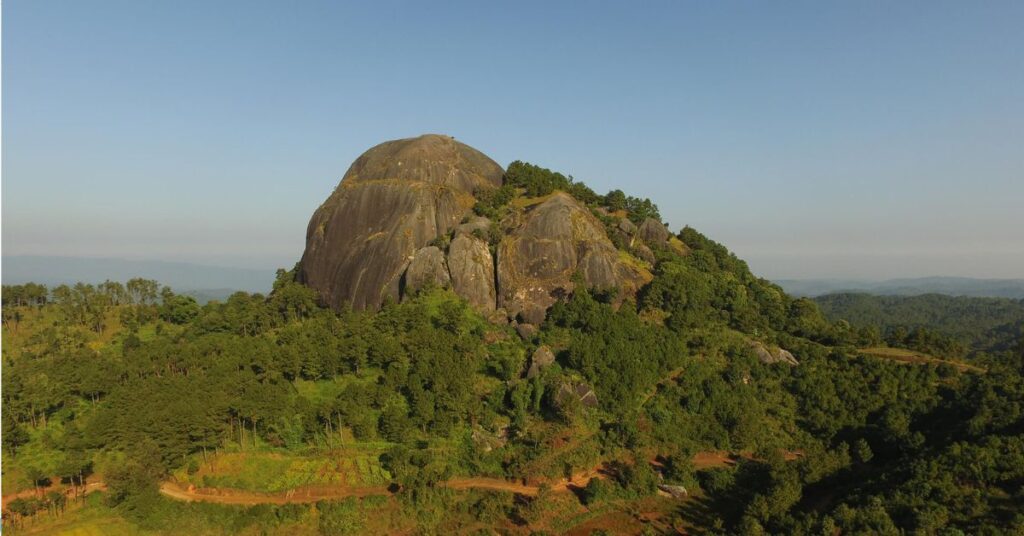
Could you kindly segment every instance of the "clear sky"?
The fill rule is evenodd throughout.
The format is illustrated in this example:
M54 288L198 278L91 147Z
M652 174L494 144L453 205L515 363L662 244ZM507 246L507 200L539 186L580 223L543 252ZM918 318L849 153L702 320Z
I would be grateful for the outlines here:
M601 192L614 188L655 200L675 230L687 223L728 246L765 277L907 277L935 275L1024 278L1024 1L681 2L407 2L185 2L9 0L3 3L3 253L174 259L250 267L289 266L301 255L307 221L359 153L381 141L432 132L451 134L505 164L519 158L570 174Z

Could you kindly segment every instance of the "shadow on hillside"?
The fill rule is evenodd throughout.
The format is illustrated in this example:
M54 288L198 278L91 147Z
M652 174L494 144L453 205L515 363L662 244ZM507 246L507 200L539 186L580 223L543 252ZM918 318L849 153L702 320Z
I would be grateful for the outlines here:
M713 501L706 497L692 497L686 500L676 509L676 513L681 517L687 529L687 532L691 534L706 534L710 531L716 528L715 525L719 518L713 507Z

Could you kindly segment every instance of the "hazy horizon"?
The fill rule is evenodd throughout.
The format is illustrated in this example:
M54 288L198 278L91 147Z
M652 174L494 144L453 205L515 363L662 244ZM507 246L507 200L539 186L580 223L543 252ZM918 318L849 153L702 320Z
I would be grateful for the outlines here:
M23 2L3 6L3 254L168 260L258 269L289 267L301 256L308 219L359 154L379 142L431 132L448 133L504 164L522 159L572 175L602 193L615 188L656 201L673 230L689 224L747 260L756 274L772 279L925 277L1024 278L1024 49L1024 5L1016 2L897 4L662 4L576 9L573 5L519 4L504 11L476 4L438 6L241 3L129 3Z

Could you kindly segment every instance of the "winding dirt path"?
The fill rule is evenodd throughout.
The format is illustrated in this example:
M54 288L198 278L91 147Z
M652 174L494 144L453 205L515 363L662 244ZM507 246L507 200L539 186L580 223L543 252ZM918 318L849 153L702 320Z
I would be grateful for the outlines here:
M166 481L160 484L159 492L170 499L188 502L203 502L236 505L307 503L356 497L388 495L392 493L387 486L355 487L342 485L324 486L313 486L277 493L265 493L229 488L197 488L193 486L184 487L176 482ZM539 493L541 486L503 479L486 477L461 477L448 480L440 485L456 490L481 489L506 492L528 496L535 496ZM571 479L561 479L548 484L552 492L561 493L585 487L591 479L608 477L602 466L575 474ZM694 456L695 469L730 466L736 463L736 458L725 452L702 452ZM18 493L2 496L4 508L12 499L37 496L35 490L25 490ZM87 482L85 494L105 490L106 486L102 481ZM786 452L785 459L790 460L799 457L802 453ZM52 486L44 489L43 493L56 488Z
M0 504L4 510L10 502L19 498L34 498L43 497L51 491L58 490L63 492L68 498L74 498L74 488L70 486L58 485L51 485L46 487L41 488L39 492L34 489L28 489L15 493L3 495ZM91 482L87 481L84 490L77 490L83 495L98 491L105 491L106 487L105 483L96 481ZM59 481L59 479L51 479L51 481Z
M224 488L196 488L192 486L185 488L174 482L163 482L159 490L161 494L175 500L190 502L204 502L239 505L304 503L378 495L388 495L392 493L387 487L381 486L370 487L324 486L301 488L286 492L266 493ZM483 477L452 478L440 485L456 490L481 489L506 492L528 496L536 496L539 492L540 486L495 478ZM604 477L599 468L575 474L572 479L561 479L550 484L550 489L554 492L566 492L572 489L584 487L591 479Z
M244 490L221 488L184 488L175 482L163 482L159 489L160 493L172 499L188 502L206 502L222 504L243 505L305 503L375 495L389 495L388 487L350 487L344 486L303 488L277 493L262 493Z

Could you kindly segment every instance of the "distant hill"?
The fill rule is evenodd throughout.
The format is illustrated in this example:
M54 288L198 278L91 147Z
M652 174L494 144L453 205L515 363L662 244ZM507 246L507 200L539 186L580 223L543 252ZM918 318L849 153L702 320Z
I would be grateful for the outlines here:
M813 297L832 293L861 292L878 295L912 296L927 294L942 294L951 296L996 297L1019 299L1024 298L1024 279L982 279L959 277L926 277L922 278L906 278L877 281L830 279L782 280L774 281L788 293L797 296Z
M2 260L2 284L19 284L31 281L49 286L79 282L98 283L108 279L122 282L135 277L157 280L160 284L170 286L177 292L194 296L202 303L214 299L221 300L236 291L268 293L271 288L275 275L273 271L203 265L179 262L148 260L131 260L112 258L93 258L42 256L4 256Z
M894 328L901 327L907 329L924 328L940 332L953 337L973 350L1000 351L1012 347L1019 338L1024 324L1024 300L986 297L951 296L936 294L909 296L879 296L862 293L836 293L813 298L825 315L832 321L845 320L855 327L870 326L878 327L882 333Z

